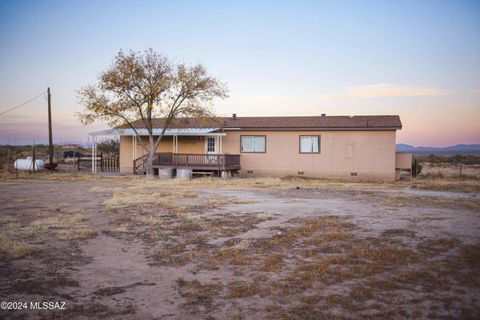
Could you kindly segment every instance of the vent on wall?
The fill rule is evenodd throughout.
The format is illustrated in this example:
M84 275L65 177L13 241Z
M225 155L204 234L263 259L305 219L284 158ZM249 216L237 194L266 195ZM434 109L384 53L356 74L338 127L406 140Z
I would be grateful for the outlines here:
M353 176L358 176L358 172L351 172L350 175Z
M297 172L298 175L304 175L304 172L302 171Z
M247 174L253 174L253 170L249 170L248 169Z

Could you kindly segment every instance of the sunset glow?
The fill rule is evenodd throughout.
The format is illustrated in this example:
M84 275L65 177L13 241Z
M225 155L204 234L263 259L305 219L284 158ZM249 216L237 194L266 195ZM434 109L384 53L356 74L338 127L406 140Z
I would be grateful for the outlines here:
M108 67L119 49L143 50L150 47L179 61L204 63L211 73L229 85L230 97L215 102L215 110L221 117L236 113L241 116L326 115L356 115L399 114L404 128L397 133L397 143L434 146L480 143L480 3L473 1L267 1L260 2L188 1L171 2L153 1L71 1L1 1L0 8L0 112L21 103L51 87L53 100L54 142L88 142L88 132L106 128L102 123L84 128L73 114L82 110L76 91L86 85L94 83L99 73ZM0 144L47 142L46 98L40 97L29 104L0 116Z

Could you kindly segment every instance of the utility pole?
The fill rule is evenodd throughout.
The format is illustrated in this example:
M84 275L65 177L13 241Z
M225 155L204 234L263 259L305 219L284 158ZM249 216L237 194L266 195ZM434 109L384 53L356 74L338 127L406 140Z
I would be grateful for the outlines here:
M48 98L48 117L49 137L49 162L51 171L53 169L52 165L53 161L53 147L52 128L51 109L51 97L50 88L49 86L47 90Z

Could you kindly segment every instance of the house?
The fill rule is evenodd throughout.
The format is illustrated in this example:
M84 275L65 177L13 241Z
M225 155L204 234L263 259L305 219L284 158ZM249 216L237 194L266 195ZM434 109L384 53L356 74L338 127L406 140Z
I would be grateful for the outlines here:
M243 176L298 176L347 179L374 181L391 181L399 178L401 169L410 169L412 156L396 154L396 131L403 127L398 115L352 116L300 116L278 117L237 117L234 113L233 117L217 118L207 122L196 119L180 119L171 128L166 131L155 156L154 168L174 167L179 168L185 167L201 171L218 171L224 174L237 173ZM146 157L132 127L119 127L114 129L91 133L95 138L100 135L120 135L120 172L143 173ZM140 120L133 124L144 143L148 143L147 131ZM161 132L163 119L153 119L154 134Z

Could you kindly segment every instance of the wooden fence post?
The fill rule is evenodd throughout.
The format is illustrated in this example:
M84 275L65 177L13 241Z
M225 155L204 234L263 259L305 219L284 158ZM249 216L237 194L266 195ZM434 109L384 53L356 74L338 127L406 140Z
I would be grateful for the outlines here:
M35 141L34 139L33 150L33 158L32 156L33 160L32 162L33 166L33 174L35 174L36 158L36 150Z

